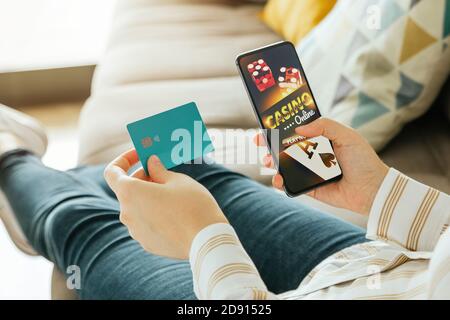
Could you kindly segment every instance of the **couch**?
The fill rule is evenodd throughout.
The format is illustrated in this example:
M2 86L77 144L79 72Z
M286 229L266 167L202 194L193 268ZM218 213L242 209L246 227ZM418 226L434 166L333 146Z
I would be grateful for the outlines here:
M80 135L79 165L105 163L132 146L126 128L127 123L190 101L196 101L207 127L222 130L229 128L249 129L258 127L249 102L237 72L234 59L241 52L281 40L279 36L274 33L259 20L258 15L262 5L227 0L119 0L106 51L95 71L91 95L83 107L79 123ZM450 154L449 123L444 111L449 109L450 99L444 88L442 95L426 115L407 126L380 154L386 163L423 182L446 192L450 192L449 173ZM365 219L351 212L331 207L301 195L298 201L320 208L358 225L365 226ZM263 183L269 183L271 177L260 174L259 165L229 165L232 169L243 173ZM64 277L55 269L52 298L74 298L73 294L65 290ZM227 153L238 153L242 151L238 148L226 148Z

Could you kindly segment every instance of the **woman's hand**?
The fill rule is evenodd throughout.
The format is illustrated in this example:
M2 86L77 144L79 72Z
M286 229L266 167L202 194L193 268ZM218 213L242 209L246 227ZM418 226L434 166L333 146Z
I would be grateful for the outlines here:
M209 191L196 181L186 175L168 171L156 156L152 156L147 163L150 177L146 176L142 167L129 177L127 173L132 166L139 161L136 151L133 149L121 155L108 165L105 170L105 179L118 198L120 205L120 221L128 227L131 236L140 243L145 250L159 255L182 259L188 258L192 241L196 234L208 225L216 223L228 223L214 198Z
M323 136L332 141L335 153L343 172L343 178L338 182L327 184L312 191L307 194L321 201L337 207L344 208L363 214L368 214L371 208L373 201L378 190L389 169L381 160L365 139L352 129L329 119L324 118L320 118L307 125L296 128L296 133L303 136L310 138L318 136ZM283 189L283 180L282 175L278 174L273 177L272 182L273 186L279 189ZM263 136L260 134L255 137L255 143L260 146L265 146L265 141ZM273 167L273 160L271 156L267 155L264 160L265 167Z

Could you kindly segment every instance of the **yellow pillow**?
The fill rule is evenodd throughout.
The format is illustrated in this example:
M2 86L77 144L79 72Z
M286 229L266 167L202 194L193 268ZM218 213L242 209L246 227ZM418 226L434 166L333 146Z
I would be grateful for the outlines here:
M275 31L281 35L286 39L296 44L308 34L332 9L336 3L336 0L269 0L262 13L262 17L264 22Z

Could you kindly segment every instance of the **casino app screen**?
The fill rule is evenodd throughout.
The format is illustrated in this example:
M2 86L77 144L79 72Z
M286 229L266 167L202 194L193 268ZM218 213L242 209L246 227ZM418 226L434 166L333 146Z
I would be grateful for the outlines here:
M295 49L290 42L283 42L251 52L239 56L237 61L241 74L259 118L261 125L267 130L268 136L274 129L278 129L280 150L277 156L279 170L284 179L286 191L291 195L296 195L323 183L340 177L342 173L329 140L321 136L307 139L295 133L295 128L309 123L321 116L306 78Z

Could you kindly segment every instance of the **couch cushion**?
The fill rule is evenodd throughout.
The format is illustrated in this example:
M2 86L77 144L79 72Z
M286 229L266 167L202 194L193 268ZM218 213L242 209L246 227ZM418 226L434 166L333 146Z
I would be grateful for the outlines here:
M105 54L95 73L91 96L83 108L80 120L80 140L79 163L107 162L121 150L131 145L125 126L130 122L194 100L198 105L203 118L208 127L212 126L249 128L257 126L249 101L237 72L234 60L239 53L279 40L257 17L262 7L258 5L216 0L201 1L193 0L155 0L149 1L129 0L119 2L109 43Z
M128 0L119 1L107 50L95 74L93 89L94 93L111 87L142 82L182 79L200 79L220 77L232 77L237 75L234 59L239 53L279 40L258 18L258 14L262 7L254 4L215 0L200 1L196 0L153 0L149 1ZM182 92L175 84L172 89L189 100L189 92Z

